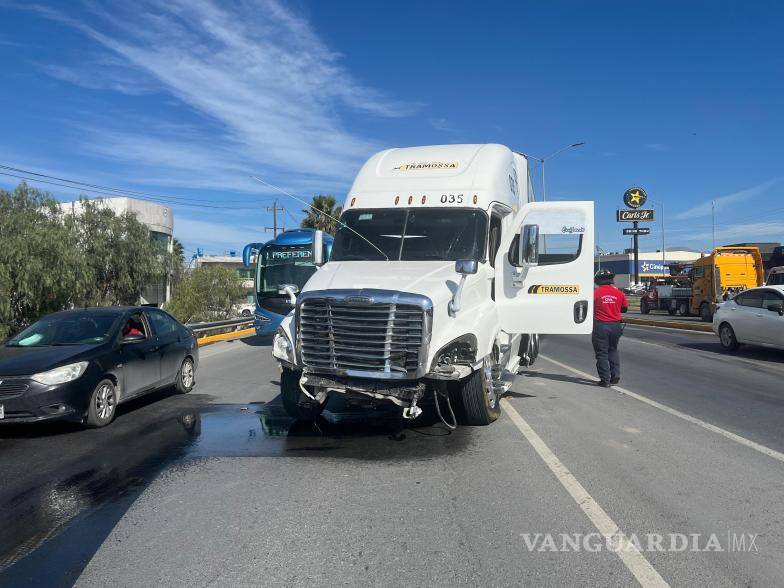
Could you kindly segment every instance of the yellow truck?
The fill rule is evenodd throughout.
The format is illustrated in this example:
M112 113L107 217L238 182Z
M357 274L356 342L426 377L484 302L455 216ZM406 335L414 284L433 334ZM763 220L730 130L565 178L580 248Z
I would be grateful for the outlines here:
M699 315L706 322L712 321L714 305L748 288L757 287L764 285L764 272L762 258L758 247L718 247L709 255L696 260L691 271L692 283L689 306L690 313Z

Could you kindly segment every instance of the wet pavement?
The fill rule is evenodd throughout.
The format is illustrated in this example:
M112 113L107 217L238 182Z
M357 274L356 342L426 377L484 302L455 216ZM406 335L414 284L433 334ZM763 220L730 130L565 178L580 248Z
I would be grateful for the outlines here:
M215 393L215 387L198 385L192 394L183 396L167 390L155 393L121 406L116 421L104 429L86 430L74 424L58 423L0 428L0 468L3 472L0 488L0 584L72 585L116 521L153 480L164 471L178 468L195 460L223 457L259 457L328 455L335 458L367 460L428 459L461 450L470 437L468 429L452 432L435 422L430 414L418 420L415 427L400 418L400 410L392 406L351 406L339 398L331 400L323 415L314 423L298 422L287 416L277 393L274 366L266 359L264 387L248 381L245 387L256 388L256 402L223 404L219 395L199 393L206 388ZM258 346L258 341L245 341L245 351ZM199 370L209 371L211 361L207 358ZM266 348L252 350L263 355Z

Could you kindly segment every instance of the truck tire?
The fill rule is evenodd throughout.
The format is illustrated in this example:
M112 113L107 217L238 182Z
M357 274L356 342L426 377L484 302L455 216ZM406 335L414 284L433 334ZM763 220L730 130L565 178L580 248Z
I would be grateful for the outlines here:
M690 315L689 306L687 302L685 301L680 301L678 305L678 314L683 317L691 316Z
M720 342L724 350L730 352L735 351L740 345L730 324L725 322L720 325L719 333Z
M700 317L703 322L712 322L712 314L710 304L706 302L703 302L700 307Z
M300 388L299 382L301 374L292 370L284 368L281 373L281 397L284 408L289 415L296 420L309 421L314 421L322 412L326 404L326 400L323 404L319 404L305 395Z
M481 426L488 425L496 420L500 415L500 409L499 398L493 387L492 378L492 365L486 357L482 368L475 371L465 379L457 382L460 407L461 424L472 426Z
M646 301L642 300L640 303L640 310L641 314L646 315L650 313L650 309Z
M668 314L671 316L675 316L677 312L677 308L671 307L669 308L668 309Z

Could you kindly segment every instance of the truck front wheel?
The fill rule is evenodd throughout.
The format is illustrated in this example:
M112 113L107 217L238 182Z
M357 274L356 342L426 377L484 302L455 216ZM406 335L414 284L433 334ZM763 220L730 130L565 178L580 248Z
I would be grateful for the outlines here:
M500 407L498 395L494 388L492 378L492 364L486 356L482 367L463 380L457 382L459 393L461 419L462 423L470 426L487 425L495 421L500 415Z
M304 394L300 388L299 382L301 375L299 372L284 368L281 373L281 397L285 410L292 418L305 421L313 421L321 414L327 402L320 404L315 401Z
M641 314L645 315L649 314L650 310L649 306L645 300L640 301L640 310Z

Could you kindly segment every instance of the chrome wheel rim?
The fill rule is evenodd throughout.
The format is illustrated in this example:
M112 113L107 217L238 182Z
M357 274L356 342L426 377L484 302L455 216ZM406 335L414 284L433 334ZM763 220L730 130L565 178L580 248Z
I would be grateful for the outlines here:
M96 395L95 405L96 413L101 420L108 420L112 415L115 409L116 403L115 393L113 389L110 385L105 383L101 385Z
M491 408L495 408L497 401L495 390L492 377L492 365L488 358L485 358L483 364L483 369L482 367L485 390L488 399L488 403Z
M182 367L181 374L181 382L185 388L189 388L193 385L194 379L194 371L192 362L188 361L185 361Z

